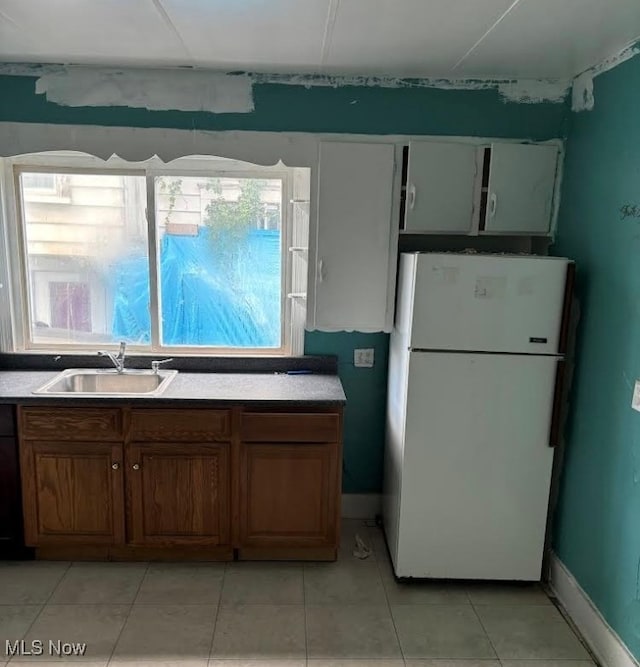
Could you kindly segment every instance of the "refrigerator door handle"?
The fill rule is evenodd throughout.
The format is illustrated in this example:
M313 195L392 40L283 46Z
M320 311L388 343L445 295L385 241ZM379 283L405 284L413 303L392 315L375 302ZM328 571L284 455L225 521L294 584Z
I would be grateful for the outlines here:
M562 433L563 412L564 400L564 384L566 368L566 362L560 359L557 363L552 412L549 433L549 447L554 447L558 446Z

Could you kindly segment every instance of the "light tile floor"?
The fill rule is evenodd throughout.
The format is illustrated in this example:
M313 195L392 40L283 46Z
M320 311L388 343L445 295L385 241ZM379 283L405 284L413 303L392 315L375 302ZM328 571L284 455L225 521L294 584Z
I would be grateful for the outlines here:
M390 667L594 667L589 654L539 585L400 583L395 582L381 532L358 521L345 521L338 563L273 563L183 564L0 562L0 667L7 667L5 641L25 640L27 648L32 640L72 642L88 644L85 656L65 661L55 657L13 656L11 664L37 661L39 666L136 667ZM366 561L353 557L352 550L356 532L374 550Z

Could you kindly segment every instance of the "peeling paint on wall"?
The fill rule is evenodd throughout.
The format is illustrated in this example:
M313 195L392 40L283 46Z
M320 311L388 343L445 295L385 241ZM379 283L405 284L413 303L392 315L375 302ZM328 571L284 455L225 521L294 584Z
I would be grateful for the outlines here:
M570 91L571 81L563 79L479 79L411 78L360 76L330 76L306 74L267 74L244 72L223 73L203 70L173 69L109 69L75 66L15 64L0 65L0 74L19 76L39 76L35 92L47 95L47 100L66 106L125 106L151 109L202 110L217 113L245 113L253 110L252 84L278 84L307 87L327 87L432 88L446 90L497 90L505 102L533 104L546 102L563 103Z
M593 109L595 102L593 90L593 79L597 76L612 69L640 53L640 43L636 40L615 54L607 58L600 63L588 69L574 78L572 89L572 111L577 112Z
M570 81L566 80L519 80L512 82L499 84L498 89L501 95L506 99L510 101L525 103L537 103L546 102L563 103L569 92L571 85Z
M640 43L636 39L634 42L626 46L622 50L611 56L589 70L592 72L592 76L596 76L612 69L640 53Z
M106 69L75 67L66 67L42 75L36 82L36 94L46 94L47 100L61 105L75 107L116 106L162 110L205 111L216 113L247 113L253 111L252 78L246 75L234 75L203 71L182 70Z
M583 73L574 79L572 90L572 111L577 112L593 109L595 101L593 91L593 74L590 70Z
M545 102L560 103L564 101L570 89L571 81L563 79L460 79L438 78L409 78L362 76L325 76L306 74L250 74L256 83L273 83L303 86L309 88L317 86L332 87L336 88L346 86L393 88L434 88L448 90L497 90L505 101L521 103L538 103Z

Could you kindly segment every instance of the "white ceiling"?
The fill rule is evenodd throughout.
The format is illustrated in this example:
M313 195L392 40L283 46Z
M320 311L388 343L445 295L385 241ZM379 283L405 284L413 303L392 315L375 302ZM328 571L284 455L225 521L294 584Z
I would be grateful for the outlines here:
M91 0L0 0L0 61L131 66L195 66L227 71L239 70L263 72L425 77L457 77L570 78L610 56L640 35L640 0Z

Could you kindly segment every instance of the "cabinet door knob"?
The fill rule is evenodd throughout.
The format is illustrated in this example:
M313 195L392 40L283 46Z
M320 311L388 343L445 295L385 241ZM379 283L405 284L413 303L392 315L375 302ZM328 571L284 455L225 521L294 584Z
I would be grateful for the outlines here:
M490 198L490 207L489 214L491 218L495 217L497 209L497 197L496 193L491 193Z
M132 468L135 470L139 470L140 469L140 465L136 463L137 464L133 464Z
M416 198L416 188L415 184L411 183L408 189L408 205L410 210L413 210L415 206Z
M118 470L120 466L120 464L116 462L114 462L111 467L112 467L113 470Z

